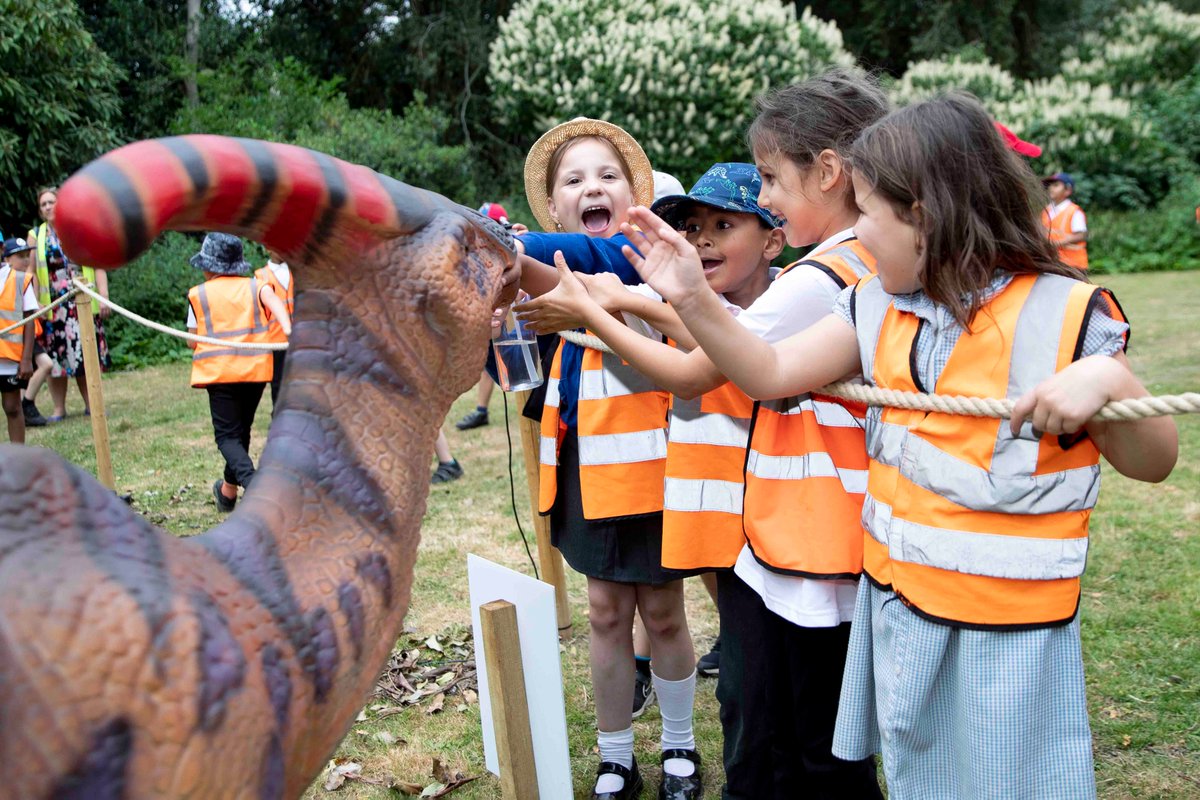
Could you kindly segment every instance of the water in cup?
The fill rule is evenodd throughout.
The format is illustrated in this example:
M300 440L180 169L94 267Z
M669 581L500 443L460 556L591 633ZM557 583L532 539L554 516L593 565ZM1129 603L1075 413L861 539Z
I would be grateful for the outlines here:
M510 311L501 328L492 339L497 369L497 377L500 388L507 392L525 391L541 385L542 380L540 356L536 338L532 331Z

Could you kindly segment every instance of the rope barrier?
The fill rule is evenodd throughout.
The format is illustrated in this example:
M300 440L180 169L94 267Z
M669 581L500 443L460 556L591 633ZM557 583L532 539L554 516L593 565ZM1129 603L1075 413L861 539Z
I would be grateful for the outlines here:
M287 343L269 343L239 342L187 333L147 319L126 309L93 291L86 283L79 279L74 279L75 290L83 293L114 311L140 324L160 332L189 341L211 344L234 349L263 350L284 350L288 347Z
M79 291L75 288L71 288L63 295L54 301L45 306L27 314L25 319L19 321L0 329L0 336L31 323L37 318L63 304L74 297Z
M1010 418L1014 400L930 394L883 389L850 382L837 382L818 389L812 393L826 395L871 405L995 418ZM1187 393L1180 395L1164 395L1108 402L1093 418L1108 421L1126 421L1159 416L1200 413L1200 393ZM575 331L561 331L558 336L579 346L608 353L614 352L596 336Z

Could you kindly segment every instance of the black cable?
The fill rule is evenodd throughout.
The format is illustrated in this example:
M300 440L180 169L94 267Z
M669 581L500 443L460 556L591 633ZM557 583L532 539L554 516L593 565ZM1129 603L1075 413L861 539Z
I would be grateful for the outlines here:
M510 480L510 492L512 512L532 567L535 578L540 580L538 569L530 549L527 538L520 521L515 500L515 480L513 474L513 448L509 423L508 398L507 393L502 391L504 410L506 436L508 444L508 472Z

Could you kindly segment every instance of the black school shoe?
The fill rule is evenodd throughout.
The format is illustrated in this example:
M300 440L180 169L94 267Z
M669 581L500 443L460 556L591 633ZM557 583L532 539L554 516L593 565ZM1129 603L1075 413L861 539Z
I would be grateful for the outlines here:
M656 696L651 677L648 673L644 673L639 670L635 670L635 680L632 707L632 719L639 719L649 707L655 703Z
M692 775L683 777L667 774L664 770L658 796L659 800L699 800L703 795L701 759L697 751L688 749L670 749L662 752L660 760L664 763L670 759L687 759L694 763L695 769Z
M231 499L227 498L221 491L222 485L224 483L223 479L218 479L213 485L213 492L218 510L225 513L232 512L236 506L237 498Z
M456 425L457 430L463 431L485 426L489 425L489 415L486 409L481 410L476 408L463 417Z
M33 401L22 398L22 409L26 427L42 427L48 425L48 421L39 411Z
M644 786L643 780L638 769L636 758L634 758L630 769L613 762L602 762L597 772L597 778L605 774L616 774L624 779L624 785L619 791L600 793L593 791L592 800L635 800L639 798Z

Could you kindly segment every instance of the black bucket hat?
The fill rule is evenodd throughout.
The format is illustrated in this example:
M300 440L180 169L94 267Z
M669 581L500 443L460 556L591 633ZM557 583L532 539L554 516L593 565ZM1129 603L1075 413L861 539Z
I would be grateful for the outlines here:
M240 238L227 233L213 232L206 235L200 251L188 260L191 265L203 271L225 276L244 276L250 272L251 266L243 257L243 246Z

